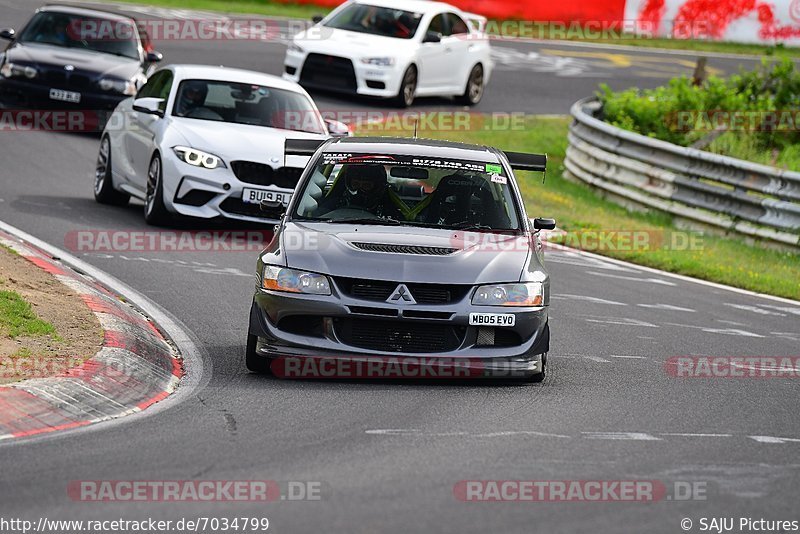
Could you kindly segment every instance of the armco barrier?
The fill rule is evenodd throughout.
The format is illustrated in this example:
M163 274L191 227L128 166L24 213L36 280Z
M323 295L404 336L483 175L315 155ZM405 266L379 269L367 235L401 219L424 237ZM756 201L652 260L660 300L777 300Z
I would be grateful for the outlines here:
M570 127L565 164L567 178L580 180L604 192L610 199L623 204L642 206L667 212L683 220L785 246L800 247L800 173L775 168L668 143L618 128L595 118L602 106L596 98L588 98L573 104L571 111L574 120Z

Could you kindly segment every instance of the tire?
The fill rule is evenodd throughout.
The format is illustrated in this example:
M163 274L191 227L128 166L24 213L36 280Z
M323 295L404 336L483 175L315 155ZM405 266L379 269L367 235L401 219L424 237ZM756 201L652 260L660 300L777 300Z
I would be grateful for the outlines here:
M162 166L160 157L157 153L151 160L148 170L144 215L145 221L150 225L165 225L170 221L171 217L164 204L163 197L163 179Z
M251 373L260 374L271 374L270 360L257 354L256 350L257 340L257 336L253 335L248 332L247 339L245 364L247 368Z
M413 104L415 97L416 90L418 82L418 72L415 66L411 65L406 70L403 76L398 94L394 99L395 105L400 108L408 108Z
M542 354L542 371L538 373L531 375L526 380L531 383L540 383L544 381L546 377L547 367L547 353Z
M110 139L106 136L101 141L95 173L94 192L94 198L98 203L111 205L122 206L127 205L130 199L130 195L114 190L112 176Z
M473 106L478 104L481 100L485 89L484 74L484 70L482 65L479 64L474 66L467 81L464 93L457 99L459 103L468 106Z

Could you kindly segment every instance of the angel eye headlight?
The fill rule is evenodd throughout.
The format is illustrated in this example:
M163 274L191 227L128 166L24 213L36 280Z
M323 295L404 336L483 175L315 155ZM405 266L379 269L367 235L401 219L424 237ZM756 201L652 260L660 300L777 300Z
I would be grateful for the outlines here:
M220 167L226 167L222 159L215 155L188 147L181 146L177 146L173 148L173 150L179 159L187 164L208 169L214 169Z
M331 295L330 283L327 276L288 268L270 265L265 265L262 280L262 287L269 290L319 295Z
M524 282L526 283L496 284L479 286L476 291L472 299L472 304L478 306L542 306L544 302L544 291L543 284L539 282Z
M137 91L136 84L130 80L122 80L110 78L102 78L98 83L100 88L105 91L112 91L123 94L127 96L131 96L135 95Z

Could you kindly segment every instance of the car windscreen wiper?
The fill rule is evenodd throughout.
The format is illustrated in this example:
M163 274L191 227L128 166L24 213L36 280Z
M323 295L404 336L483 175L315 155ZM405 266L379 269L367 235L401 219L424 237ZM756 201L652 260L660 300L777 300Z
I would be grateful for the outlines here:
M463 222L448 226L453 229L466 230L480 230L499 231L503 229L496 229L491 226L483 224L467 222Z
M396 226L403 225L402 221L390 217L382 218L356 217L351 218L335 219L334 218L326 219L318 219L321 221L333 223L344 223L365 224L388 225Z

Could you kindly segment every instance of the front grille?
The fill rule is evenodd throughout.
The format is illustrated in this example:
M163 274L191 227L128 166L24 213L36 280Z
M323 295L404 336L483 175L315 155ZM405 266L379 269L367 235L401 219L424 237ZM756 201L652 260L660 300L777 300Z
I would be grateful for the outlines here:
M62 70L56 70L50 69L40 73L41 80L51 87L69 90L83 91L91 88L92 84L91 79L87 76Z
M345 344L361 348L385 352L418 353L433 353L453 351L460 347L464 339L466 327L458 326L384 320L360 319L335 319L334 324L338 338Z
M446 304L461 301L472 287L468 285L405 283L411 294L418 304ZM343 292L354 298L373 301L387 301L400 283L385 281L342 278L336 278L337 284Z
M278 220L285 211L284 207L271 208L267 209L263 209L257 204L246 203L237 198L228 198L220 204L220 209L228 213L247 216L274 220Z
M232 161L231 167L235 175L240 181L256 185L267 186L275 186L288 189L294 189L301 176L303 168L283 167L274 170L270 165L255 162L245 161Z
M312 53L308 55L301 72L300 80L301 84L335 90L345 90L355 92L357 88L355 72L352 62L348 59L340 57Z
M416 246L407 245L387 244L372 243L354 242L352 244L359 249L376 252L394 253L401 254L430 255L434 255L443 256L455 253L459 249L444 247Z

